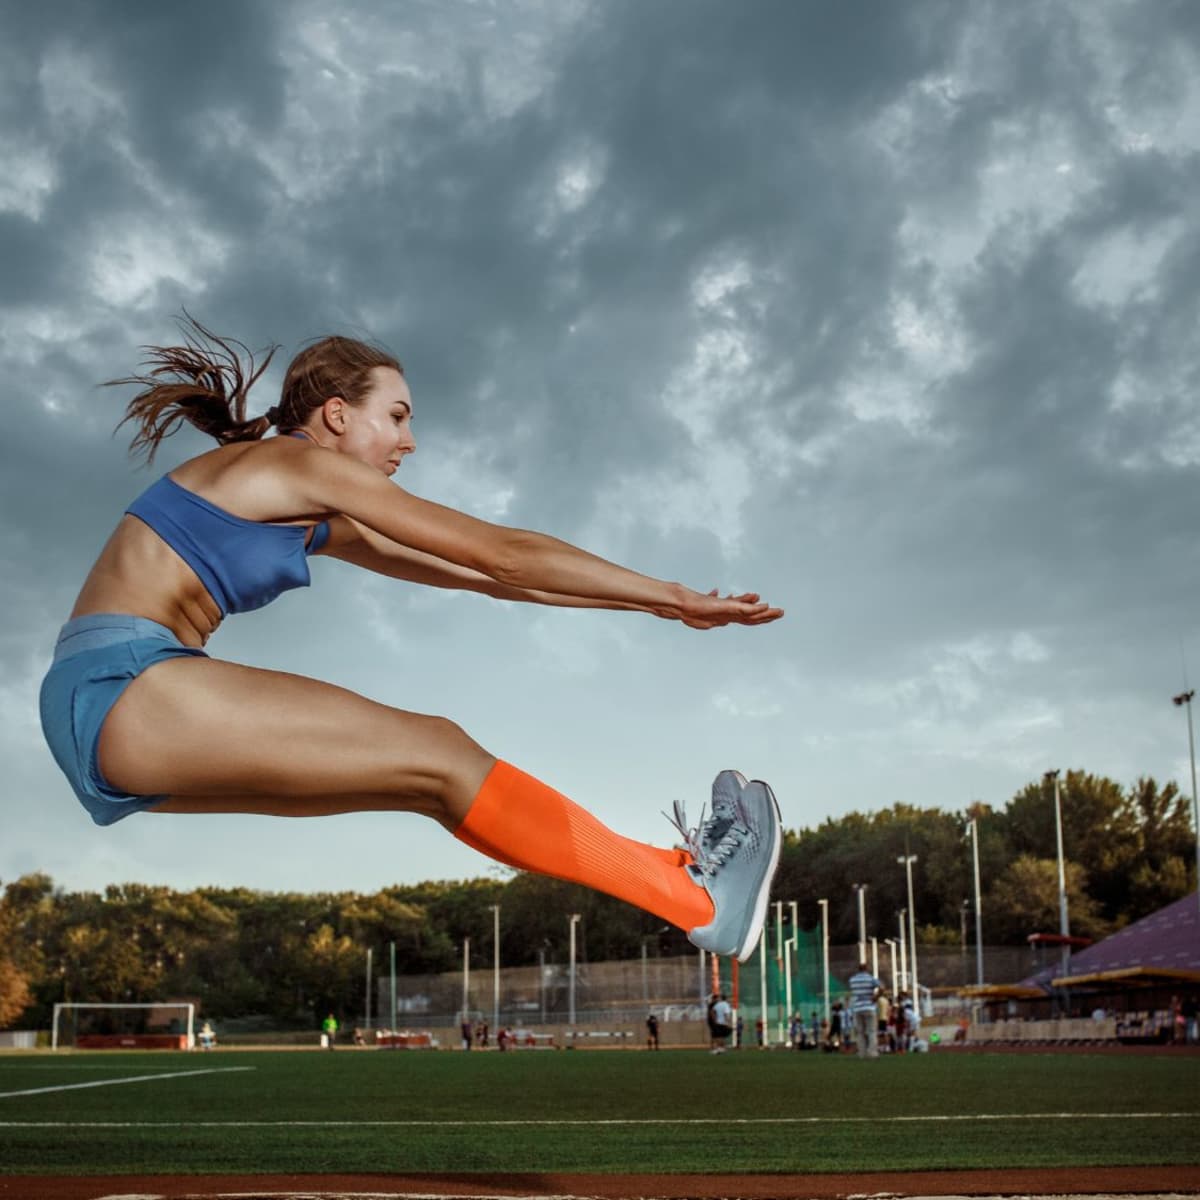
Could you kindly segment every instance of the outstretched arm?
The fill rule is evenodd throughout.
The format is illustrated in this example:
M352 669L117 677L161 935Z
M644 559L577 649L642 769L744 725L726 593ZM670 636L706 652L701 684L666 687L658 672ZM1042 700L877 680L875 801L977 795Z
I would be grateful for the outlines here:
M373 469L346 456L315 448L293 459L302 470L296 481L310 510L340 513L391 542L475 573L533 600L533 593L546 593L595 607L633 608L704 629L730 623L761 624L783 615L756 597L722 597L642 575L545 534L495 525L408 494Z
M527 588L518 588L503 584L480 572L402 545L343 515L330 521L330 537L319 553L342 560L392 578L439 588L470 591L500 599L553 606L651 612L647 606L623 601L597 599L585 596L573 596ZM756 623L763 623L780 615L779 610L767 610ZM747 594L737 598L751 604L758 602L758 595Z

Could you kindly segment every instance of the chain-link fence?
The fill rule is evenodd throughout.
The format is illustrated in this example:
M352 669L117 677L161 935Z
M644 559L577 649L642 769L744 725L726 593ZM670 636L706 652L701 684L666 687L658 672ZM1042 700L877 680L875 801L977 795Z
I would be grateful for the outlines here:
M411 1027L454 1026L464 1014L493 1020L497 1011L502 1024L549 1025L576 1024L640 1022L651 1008L665 1021L702 1019L709 994L718 989L734 999L749 1031L761 1016L774 1025L786 1021L788 1012L807 1014L823 1009L826 996L820 931L801 931L781 955L769 944L764 962L757 951L745 965L697 953L673 957L649 956L619 961L569 964L552 962L522 967L481 968L430 975L396 975L393 1022L386 1019L393 1006L393 982L386 973L376 979L373 1024ZM944 946L918 947L918 979L923 995L952 997L959 987L976 982L975 957ZM985 948L986 979L1006 983L1024 976L1032 967L1029 950L1009 947ZM859 959L856 945L829 947L828 989L831 1003L842 999ZM890 991L910 987L912 962L893 962L889 952L874 954L868 949L868 963Z

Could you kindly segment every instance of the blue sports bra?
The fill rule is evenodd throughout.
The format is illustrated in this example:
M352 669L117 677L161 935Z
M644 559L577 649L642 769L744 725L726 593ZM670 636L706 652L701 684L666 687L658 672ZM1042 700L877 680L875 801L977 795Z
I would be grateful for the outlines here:
M328 521L316 525L306 547L307 527L259 522L236 516L215 505L164 475L137 497L125 511L146 523L191 566L223 614L246 612L265 606L285 591L311 584L307 556L322 548L329 535Z

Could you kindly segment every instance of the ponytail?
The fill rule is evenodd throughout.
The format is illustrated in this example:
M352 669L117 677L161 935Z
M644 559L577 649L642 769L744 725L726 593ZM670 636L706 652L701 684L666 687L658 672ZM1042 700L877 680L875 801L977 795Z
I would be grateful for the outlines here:
M278 347L272 346L259 366L243 342L215 335L185 312L179 322L185 345L144 347L148 356L141 364L149 373L108 381L105 386L139 385L142 389L127 405L126 414L117 428L131 421L138 427L129 453L146 452L147 462L152 462L162 440L176 432L184 421L223 444L261 439L278 419L278 409L258 418L246 419L246 395L269 364ZM238 350L246 356L244 366Z

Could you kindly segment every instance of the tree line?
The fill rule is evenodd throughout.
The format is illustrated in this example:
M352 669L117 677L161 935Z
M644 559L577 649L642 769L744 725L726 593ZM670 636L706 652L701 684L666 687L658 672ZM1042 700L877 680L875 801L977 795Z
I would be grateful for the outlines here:
M0 1028L47 1027L54 1002L80 1000L123 1002L194 997L211 1020L260 1013L278 1025L308 1024L329 1010L351 1014L360 1008L368 947L381 971L394 951L399 974L437 973L461 968L463 939L469 939L473 967L492 963L492 905L501 905L501 961L510 966L567 960L568 914L578 913L578 955L583 962L687 952L685 935L631 906L576 885L515 871L509 877L420 883L360 893L267 893L244 888L199 888L187 892L135 883L110 885L101 892L65 892L43 873L29 874L6 885L0 900ZM1059 916L1054 789L1046 778L1029 783L1001 810L979 802L958 813L907 805L827 819L815 828L787 830L772 898L795 902L802 929L819 924L818 899L828 900L831 942L849 945L859 937L856 885L864 885L868 936L891 937L908 902L904 858L911 856L919 943L957 945L965 927L974 939L974 882L969 828L973 820L978 840L985 944L1020 945L1031 932L1057 932ZM1195 843L1189 802L1174 784L1141 777L1127 789L1104 777L1073 770L1059 783L1071 934L1099 938L1187 893L1196 886Z

